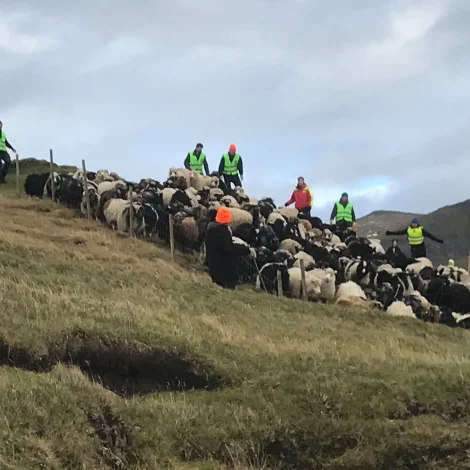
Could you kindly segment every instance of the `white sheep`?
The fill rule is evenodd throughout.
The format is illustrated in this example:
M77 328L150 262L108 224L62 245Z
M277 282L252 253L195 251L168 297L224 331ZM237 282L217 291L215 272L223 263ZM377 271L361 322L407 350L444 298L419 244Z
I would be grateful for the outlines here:
M132 226L134 235L140 235L144 233L145 229L145 221L143 215L143 209L140 203L135 202L132 204L133 210L133 221ZM130 227L130 202L125 201L125 206L121 213L118 215L117 224L117 231L124 233L129 233Z
M279 213L277 212L272 212L268 217L267 222L268 224L273 225L277 220L281 220L283 224L284 227L287 223L286 219Z
M389 264L382 264L384 265L380 265L377 269L377 274L378 272L382 272L384 271L392 275L397 275L395 274L403 272L401 268L394 268Z
M216 176L209 176L201 175L195 172L191 172L189 186L199 191L203 191L204 187L214 188L218 188L219 184L219 178Z
M98 193L100 196L106 191L111 190L117 187L121 187L127 189L127 187L126 183L122 180L119 180L115 181L105 181L99 184L98 187Z
M294 255L295 262L294 263L294 267L299 267L300 269L300 260L303 259L304 261L304 266L306 270L313 268L315 264L315 262L312 256L308 254L303 251L300 251Z
M298 220L298 211L296 208L282 207L275 210L276 211L280 214L289 222L294 222Z
M331 301L335 298L336 285L335 287L336 277L334 272L331 268L327 268L325 276L321 279L320 290L320 299L327 301Z
M290 239L284 239L280 244L280 249L285 250L289 252L294 256L302 250L302 248L301 244L294 240Z
M111 199L105 203L104 209L103 213L107 224L111 228L117 230L117 223L119 218L122 214L125 208L129 205L128 201L121 199Z
M362 288L356 283L352 281L348 281L339 285L336 294L337 299L345 297L353 297L360 298L366 301L366 296Z
M314 301L319 299L321 291L321 280L308 271L305 273L306 281L307 299L310 301ZM302 290L302 284L301 269L295 267L288 270L289 276L289 284L291 293L293 298L301 298Z
M186 183L186 188L189 188L191 184L191 179L195 177L194 176L195 172L191 170L184 168L175 168L173 167L169 169L169 178L177 178L182 177L185 179Z
M210 191L210 199L213 200L220 200L224 195L224 193L222 189L218 188L211 188Z
M185 192L188 196L190 198L191 204L194 207L198 205L200 200L197 190L191 187L191 188L186 189Z
M414 314L411 306L407 306L404 302L400 301L394 301L387 309L387 313L393 316L398 316L411 317L416 319L417 318Z
M222 204L228 207L236 208L240 208L240 206L236 199L232 196L228 195L223 197L220 199L221 204Z
M378 239L372 238L374 239L369 239L370 245L374 250L376 254L386 254L386 253L382 245L380 240Z
M170 204L172 198L176 191L174 188L164 188L162 191L162 195L163 205L167 208Z
M108 181L112 181L112 179L109 172L107 170L103 169L98 171L97 170L94 182L98 185L103 182Z
M253 222L253 216L248 212L238 208L228 208L232 215L232 218L228 225L232 228L232 231L234 229L243 223L247 223L252 224Z

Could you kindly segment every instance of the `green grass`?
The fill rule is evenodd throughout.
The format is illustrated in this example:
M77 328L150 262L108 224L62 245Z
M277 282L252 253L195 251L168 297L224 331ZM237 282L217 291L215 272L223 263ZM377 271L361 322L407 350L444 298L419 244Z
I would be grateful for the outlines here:
M367 313L284 299L247 290L228 292L211 285L207 276L171 263L168 252L148 243L116 237L114 233L48 201L0 197L0 360L0 469L223 469L469 469L470 431L470 337L467 332L413 320L392 318L381 312Z

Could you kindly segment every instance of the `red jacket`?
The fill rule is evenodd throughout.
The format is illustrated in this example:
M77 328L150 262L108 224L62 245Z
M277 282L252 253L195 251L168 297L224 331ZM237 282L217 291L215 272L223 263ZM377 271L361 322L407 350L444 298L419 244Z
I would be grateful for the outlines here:
M295 208L299 210L303 209L309 206L311 207L313 203L313 199L310 190L307 185L304 184L301 188L298 185L293 192L291 197L286 203L287 206L295 202Z

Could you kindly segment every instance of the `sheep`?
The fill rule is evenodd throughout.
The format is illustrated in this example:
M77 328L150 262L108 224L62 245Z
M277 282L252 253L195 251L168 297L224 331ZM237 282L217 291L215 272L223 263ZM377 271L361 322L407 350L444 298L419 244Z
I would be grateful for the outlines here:
M182 245L187 248L189 248L195 244L196 244L199 238L199 232L198 228L197 223L194 217L178 217L178 213L175 217L175 240Z
M95 179L95 183L98 185L103 182L107 181L111 181L113 180L110 175L110 173L106 170L99 170L96 172Z
M162 195L163 205L166 207L170 206L171 200L176 191L175 189L171 188L164 188L162 191Z
M60 202L70 208L75 208L79 209L82 199L83 189L83 185L78 179L68 176L62 180L61 186L60 197Z
M291 239L284 239L280 244L280 249L285 250L289 252L294 256L302 250L302 245L296 241Z
M370 245L376 254L380 254L385 255L386 253L379 239L369 239Z
M122 214L127 205L129 204L128 201L121 199L110 199L105 203L103 212L107 225L111 228L117 230L117 223L119 218Z
M405 304L404 302L400 301L395 301L388 307L386 311L389 315L396 316L402 316L406 317L417 318L413 312L412 307Z
M144 234L145 230L144 210L141 203L132 203L133 212L133 216L132 223L133 234L137 236ZM118 231L122 233L130 233L130 210L131 206L130 202L122 200L111 200L113 201L121 201L125 203L123 210L118 215L117 221L116 223Z
M43 189L43 197L52 198L52 187L54 187L54 197L57 202L60 197L59 193L62 180L62 178L57 172L53 172L52 179L50 174L47 179Z
M371 271L372 271L370 264L366 261L352 260L348 262L348 263L345 269L344 276L345 280L348 281L352 280L364 286L368 285L370 282Z
M275 210L288 222L294 222L298 220L298 215L299 213L297 209L293 208L282 207Z
M373 301L366 300L359 297L353 296L344 296L339 298L335 301L335 305L345 308L354 309L359 309L363 311L363 312L367 312L376 309L380 309L381 307L380 303Z
M308 270L313 268L315 264L313 257L303 251L300 251L294 255L295 262L294 263L294 267L299 267L300 269L300 260L303 259L304 263L305 270ZM287 240L284 241L287 242ZM293 242L296 243L298 242Z
M98 194L100 195L106 191L111 190L118 187L125 189L127 189L127 187L126 183L122 180L119 180L115 181L105 181L99 184L98 185Z
M302 290L302 277L300 268L293 267L288 270L289 276L289 283L290 295L294 298L301 298ZM321 292L321 280L316 277L308 272L306 272L305 275L306 280L307 300L312 301L318 300Z
M276 212L272 212L268 217L267 219L267 223L271 225L273 225L276 221L280 220L281 222L282 220L283 226L285 226L287 222L286 220L280 213Z
M259 291L264 291L272 293L278 293L277 278L277 272L279 271L281 275L282 292L287 294L290 292L289 281L289 275L287 267L282 263L271 262L266 264L261 268L259 273L256 278L255 289Z
M289 251L281 249L279 249L273 253L274 259L277 263L282 263L289 267L293 267L294 262L294 258L292 254Z
M331 268L325 271L326 273L322 280L321 278L320 291L320 299L324 301L332 301L335 296L336 287L335 285L336 277L333 270Z
M48 173L36 174L31 174L27 176L24 185L24 190L27 195L31 197L37 197L42 199L44 192L44 188L49 177L51 173L47 172Z
M229 208L230 213L231 211L232 218L228 225L229 225L229 227L233 229L242 224L243 223L247 223L252 224L253 222L253 216L248 212L238 208Z
M359 285L352 281L348 281L339 285L336 294L336 299L342 298L346 298L353 297L360 298L366 301L366 296L363 290Z
M98 220L98 216L100 208L100 197L95 187L93 187L89 182L88 189L88 195L90 207L90 214L92 219ZM84 190L82 194L82 198L80 208L81 212L85 217L88 214L86 200L86 191Z
M228 195L221 198L220 201L221 204L227 206L225 207L240 208L240 204L237 201L233 196Z
M427 268L433 268L433 265L431 261L427 258L421 257L423 258L417 258L415 263L410 264L405 268L409 271L412 271L418 274L420 273L422 269Z
M224 193L222 189L218 188L211 188L209 192L211 201L212 200L220 200L224 195Z
M190 177L190 181L188 187L192 187L198 191L204 190L204 187L214 188L218 188L219 184L219 178L215 176L207 176L201 175L193 171Z
M177 178L182 177L185 179L186 187L180 189L186 189L190 187L191 185L191 180L194 179L195 172L191 170L184 168L173 168L173 167L169 169L169 173L168 178Z
M192 207L197 206L199 203L199 199L200 199L197 192L194 188L187 188L189 189L185 190L186 195L189 197L191 204Z

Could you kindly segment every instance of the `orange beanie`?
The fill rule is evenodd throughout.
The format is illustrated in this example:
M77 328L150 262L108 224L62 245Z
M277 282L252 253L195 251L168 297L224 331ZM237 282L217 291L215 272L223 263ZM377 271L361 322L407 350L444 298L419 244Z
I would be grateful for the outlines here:
M229 149L229 151L233 151L234 153L236 151L236 147L235 144L230 144Z
M229 209L225 207L222 207L218 209L216 216L216 222L224 224L228 224L232 219L232 215Z

